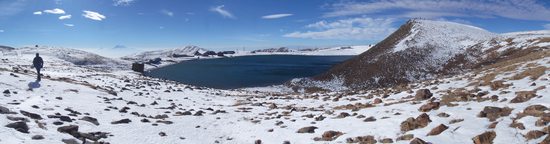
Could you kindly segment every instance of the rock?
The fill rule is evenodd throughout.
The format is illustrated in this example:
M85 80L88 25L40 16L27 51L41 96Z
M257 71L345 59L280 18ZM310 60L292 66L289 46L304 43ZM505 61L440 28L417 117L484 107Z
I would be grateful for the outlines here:
M13 123L7 124L6 127L15 129L16 130L23 133L30 133L28 132L29 128L26 123L27 122L15 122Z
M428 103L421 106L418 110L422 112L426 112L437 109L440 107L440 103L438 102L428 102Z
M139 120L144 123L147 123L151 122L147 119L146 118Z
M380 142L385 144L389 143L393 143L393 140L390 138L385 138L380 141Z
M167 121L159 120L155 122L159 123L168 124L166 125L170 124L174 124L173 123L172 121Z
M346 141L348 143L352 143L369 144L373 144L377 143L377 140L375 140L374 136L369 135L367 136L360 136L352 138L347 138Z
M415 138L409 143L412 144L429 144L423 140L419 138Z
M443 113L440 113L436 116L447 118L445 117L450 117L450 115L446 113L442 112Z
M67 126L63 126L58 128L57 131L63 133L65 133L73 135L78 135L79 131L78 133L79 126L75 125L71 125Z
M525 135L524 136L526 139L527 140L537 139L547 134L548 133L541 131L537 130L533 130L531 131L530 131Z
M30 138L33 140L41 140L45 138L41 135L35 135Z
M397 138L396 139L397 141L406 140L410 140L414 138L414 135L412 134L407 134L400 136Z
M529 100L534 97L536 97L536 91L518 91L520 92L516 92L516 97L511 100L510 103L520 103L525 102Z
M262 144L262 142L259 138L258 140L255 140L254 144Z
M304 127L299 129L297 132L298 133L313 133L316 131L314 130L318 128L314 126L307 126L309 127Z
M321 138L318 137L313 140L320 141L331 141L339 137L339 136L343 135L343 133L338 131L334 131L330 130L331 131L326 131L322 134Z
M26 111L20 110L20 113L25 116L30 117L32 119L40 120L44 119L39 115L34 113L32 113Z
M61 120L62 121L68 122L72 122L72 119L71 118L67 116L57 115L47 115L48 118L57 118Z
M548 135L538 144L550 144L550 135Z
M481 134L476 136L477 137L472 138L474 144L492 144L495 137L496 137L496 133L493 131L489 131L485 132Z
M319 115L319 116L314 118L316 122L317 121L321 121L325 119L327 117L322 116L324 115Z
M423 100L425 100L430 98L434 95L429 91L431 90L425 89L419 89L421 90L417 90L415 95L414 99L418 101Z
M53 122L54 125L63 125L63 122L57 121Z
M195 116L203 116L204 112L200 110L198 111L194 114L192 115Z
M424 113L420 115L416 118L417 119L411 117L401 123L400 128L402 132L405 132L410 130L414 130L414 129L426 127L431 121L428 114Z
M489 106L486 106L478 115L478 117L485 117L489 119L490 121L494 121L498 118L502 117L503 116L507 116L511 114L512 109L507 107L502 108Z
M126 124L131 122L131 120L129 119L122 119L120 120L111 122L111 124Z
M371 116L363 120L365 122L372 122L377 120L375 117Z
M271 109L276 109L277 107L278 106L274 103L271 103L268 108Z
M62 139L62 142L66 144L80 144L82 143L75 139L70 138L72 139Z
M283 144L291 144L290 141L284 141Z
M11 92L10 91L6 89L6 90L3 91L3 94L11 94Z
M458 123L464 121L464 119L451 119L453 120L449 121L449 125L450 124Z
M525 128L524 124L520 122L514 121L509 125L509 126L513 128L518 128L516 129L524 130Z
M338 118L344 118L350 116L350 114L345 112L340 113L337 117Z
M545 113L543 112L549 109L548 108L542 105L533 105L526 107L523 112L524 114L536 117L540 117L541 116Z
M29 119L22 117L16 117L10 116L6 116L7 119L12 121L16 121L29 122Z
M0 114L15 114L15 112L11 112L8 108L1 106L0 107Z
M159 132L159 136L163 137L166 136L167 136L165 132Z
M447 129L448 129L448 126L444 125L445 124L440 124L440 125L432 129L427 135L429 136L438 135Z
M488 126L489 129L493 129L496 128L496 127L498 123L499 122L494 122L489 125Z
M91 123L95 125L99 125L99 123L97 119L92 117L86 116L82 117L80 120L86 121Z
M382 103L382 100L380 98L376 98L375 100L374 98L373 104L377 104Z

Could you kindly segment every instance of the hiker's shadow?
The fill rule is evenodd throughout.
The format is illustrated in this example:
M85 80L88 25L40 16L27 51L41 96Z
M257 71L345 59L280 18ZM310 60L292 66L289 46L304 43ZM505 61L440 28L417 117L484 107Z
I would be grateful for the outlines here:
M33 82L29 82L28 85L29 89L40 88L40 86L41 86L39 82L41 81L35 81Z

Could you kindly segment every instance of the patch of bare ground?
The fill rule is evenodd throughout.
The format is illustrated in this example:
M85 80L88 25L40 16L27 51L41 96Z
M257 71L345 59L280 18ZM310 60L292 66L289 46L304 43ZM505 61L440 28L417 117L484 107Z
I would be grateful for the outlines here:
M510 78L513 80L517 80L522 79L526 77L528 77L532 80L536 80L537 79L541 76L545 74L546 71L550 70L550 68L543 66L539 66L532 68L528 68L522 72L515 75Z

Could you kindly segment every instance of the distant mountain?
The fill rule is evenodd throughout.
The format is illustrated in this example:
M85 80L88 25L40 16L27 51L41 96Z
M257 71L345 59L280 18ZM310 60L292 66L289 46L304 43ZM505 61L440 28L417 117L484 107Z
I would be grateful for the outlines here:
M273 48L263 49L251 51L251 53L274 53L289 52L293 52L296 50L292 50L288 48L284 47L279 47L281 48Z
M8 46L0 45L0 52L9 51L16 49L15 48Z
M311 87L316 88L323 87L327 89L333 88L337 85L342 85L348 88L356 89L386 87L412 82L431 79L441 76L456 74L497 62L526 55L533 51L538 51L548 49L550 42L550 31L543 31L502 34L495 34L477 27L449 22L414 19L407 22L385 39L367 51L332 68L327 72L309 79L294 80L291 84L296 87ZM335 82L330 86L325 86L314 85L323 82Z
M156 59L154 58L168 59L179 58L177 57L193 56L198 52L202 54L203 53L209 50L202 48L201 48L197 46L186 46L178 48L162 50L147 51L123 57L123 59L132 60L143 60L141 61Z
M74 49L67 48L47 47L23 47L25 48L14 49L18 54L32 59L37 52L43 57L51 58L55 58L75 65L80 66L95 68L107 69L118 68L126 68L130 66L125 61L104 57L90 52ZM61 64L55 62L50 59L43 59L50 64Z

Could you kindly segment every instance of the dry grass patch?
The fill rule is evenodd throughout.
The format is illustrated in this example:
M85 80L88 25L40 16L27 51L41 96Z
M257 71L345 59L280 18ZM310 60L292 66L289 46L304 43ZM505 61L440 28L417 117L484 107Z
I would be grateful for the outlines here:
M522 72L511 77L512 80L517 80L522 79L526 77L530 77L531 80L535 80L539 78L540 76L544 75L546 71L550 70L550 69L544 66L537 66L539 67L529 68L527 69Z

